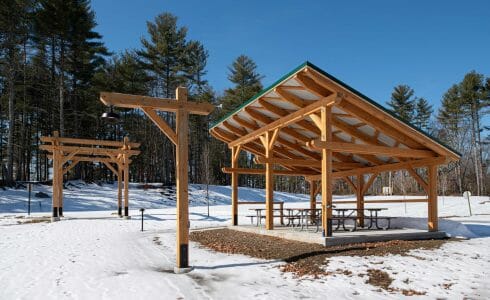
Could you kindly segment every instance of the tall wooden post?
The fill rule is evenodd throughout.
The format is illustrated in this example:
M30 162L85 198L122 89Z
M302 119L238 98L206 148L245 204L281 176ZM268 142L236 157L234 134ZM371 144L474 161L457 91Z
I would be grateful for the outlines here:
M129 217L129 207L128 209L129 203L129 159L127 155L128 154L123 154L123 167L124 187L124 217ZM124 137L124 149L127 150L129 141L129 137Z
M58 147L59 147L59 143L56 139L59 135L58 131L54 131L53 134L54 141L53 144L53 164L52 171L53 175L52 184L53 189L52 196L52 221L55 221L59 220L59 209L58 211L59 205L59 171L61 159Z
M176 150L176 172L177 204L177 268L188 268L189 266L188 246L189 240L188 195L188 111L182 108L179 108L176 113L176 133L177 137ZM176 91L177 102L184 104L187 102L187 89L180 87Z
M364 227L364 175L362 174L358 174L357 177L356 197L356 201L357 215L358 216L357 220L358 224L360 227Z
M323 230L322 232L323 236L332 237L332 178L333 180L332 171L332 151L328 149L322 149L322 155L321 166L322 172L321 176L322 192L322 226ZM332 141L332 134L331 123L332 125L331 107L323 107L321 110L321 141L327 142Z
M237 172L232 172L231 179L231 185L232 207L232 225L234 226L238 225L238 176L239 176ZM235 146L237 147L232 147L231 156L231 167L234 168L238 168L238 159L240 151L240 146Z
M309 180L309 187L310 201L311 219L311 220L309 221L314 222L316 218L316 182L313 180Z
M437 185L437 165L428 166L428 231L438 231L438 220Z
M122 166L119 162L117 165L117 184L118 192L117 196L118 198L118 216L122 217L122 172L123 174Z
M60 150L59 156L59 160L60 160L58 172L59 172L59 181L58 190L59 188L58 197L59 197L58 204L58 213L59 217L63 217L63 188L64 180L63 167L63 163L62 161L63 157Z

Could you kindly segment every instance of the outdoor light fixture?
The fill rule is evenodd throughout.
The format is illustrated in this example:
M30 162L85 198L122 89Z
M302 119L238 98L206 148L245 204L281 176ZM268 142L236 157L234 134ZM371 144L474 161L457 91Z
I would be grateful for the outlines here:
M113 110L113 106L110 106L110 111L108 112L104 112L101 117L101 118L106 120L109 122L113 123L117 123L118 122L120 118L119 114L115 113Z
M145 209L144 208L140 208L141 214L141 231L145 231L143 229L144 213Z

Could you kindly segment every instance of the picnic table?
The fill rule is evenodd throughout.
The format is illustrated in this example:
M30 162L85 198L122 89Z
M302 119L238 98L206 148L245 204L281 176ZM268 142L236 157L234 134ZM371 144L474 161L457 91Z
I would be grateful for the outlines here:
M351 230L354 231L357 229L357 225L356 221L359 217L360 214L364 215L364 211L369 211L369 217L365 216L363 218L369 219L370 223L368 229L372 229L374 225L376 229L384 229L379 227L378 220L381 219L388 219L388 225L386 229L389 228L390 220L392 218L386 217L379 217L378 213L383 210L387 210L387 208L365 208L361 209L355 208L335 208L334 211L338 214L332 218L337 221L337 225L336 230L340 228L341 224L344 230L347 230L345 226L345 220L354 220L354 228ZM349 213L346 215L347 212L351 212Z
M313 209L309 208L286 208L287 214L286 218L288 219L288 224L285 226L290 226L295 227L294 220L298 220L297 227L301 226L301 230L303 230L306 224L306 228L308 228L310 223L315 224L318 232L319 228L319 224L321 223L321 209L317 208Z
M346 224L346 220L352 220L354 225L350 231L354 231L357 230L357 220L361 214L370 221L368 229L376 228L377 229L389 229L391 217L381 217L377 214L381 211L387 210L387 208L365 208L361 209L353 208L335 208L332 210L336 213L331 218L337 222L336 231L342 226L343 230L347 231ZM310 224L315 225L318 233L321 220L322 209L318 208L313 209L309 208L281 208L279 209L273 209L273 217L276 218L276 217L280 218L282 226L283 225L294 227L300 227L302 231L305 226L308 230ZM251 208L250 211L255 211L255 215L249 215L252 224L255 222L253 222L256 217L256 226L261 225L261 220L266 217L261 213L267 209L263 208ZM384 228L380 227L378 221L381 219L386 219L388 223L387 227ZM364 216L364 211L369 212L369 216ZM288 220L288 224L284 224L284 217ZM297 224L295 224L295 220L298 220ZM287 212L284 216L284 210ZM279 212L279 214L275 214L275 212Z
M258 226L261 224L261 220L266 217L264 216L266 215L262 215L262 211L266 211L266 209L264 208L251 208L248 210L255 211L256 214L254 215L249 215L246 217L250 217L252 225L253 223L253 218L256 218L256 226ZM280 219L281 224L284 225L284 217L283 208L278 208L280 209L273 209L273 217L279 217ZM279 215L274 214L274 212L279 212Z

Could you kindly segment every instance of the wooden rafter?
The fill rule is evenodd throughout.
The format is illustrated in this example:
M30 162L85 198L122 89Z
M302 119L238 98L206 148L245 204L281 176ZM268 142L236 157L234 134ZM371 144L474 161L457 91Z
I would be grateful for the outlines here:
M282 128L294 123L302 119L308 115L320 109L321 107L333 105L340 100L336 98L336 94L322 99L315 102L280 119L274 121L264 126L259 129L244 136L234 141L229 144L230 147L245 143L256 138L267 131L273 130L277 128Z

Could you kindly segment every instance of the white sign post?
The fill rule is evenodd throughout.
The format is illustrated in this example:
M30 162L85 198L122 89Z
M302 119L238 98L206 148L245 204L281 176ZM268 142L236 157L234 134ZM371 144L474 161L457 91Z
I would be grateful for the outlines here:
M471 193L470 191L466 191L463 193L463 197L467 199L469 210L470 216L472 216L472 213L470 199Z

